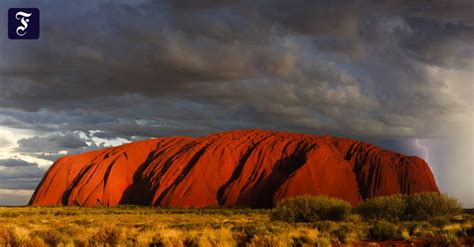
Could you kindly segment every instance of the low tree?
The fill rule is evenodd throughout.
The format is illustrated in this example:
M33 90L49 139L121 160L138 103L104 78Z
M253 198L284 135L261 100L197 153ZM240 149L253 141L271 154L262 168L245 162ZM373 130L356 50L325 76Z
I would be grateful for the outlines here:
M377 197L369 199L359 204L356 209L356 212L361 215L364 219L369 220L384 220L392 222L396 222L402 220L404 217L407 205L406 200L406 196L399 194L394 195Z
M458 214L462 212L462 206L460 202L456 199L445 194L440 193L436 192L425 192L411 195L407 197L407 204L405 216L405 220L429 220L435 217L438 217Z

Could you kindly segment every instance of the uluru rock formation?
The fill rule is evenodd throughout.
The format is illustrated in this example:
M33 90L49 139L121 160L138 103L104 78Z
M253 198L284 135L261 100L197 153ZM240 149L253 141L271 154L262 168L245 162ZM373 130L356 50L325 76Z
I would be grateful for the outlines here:
M182 137L168 137L135 142L116 147L64 157L55 162L43 178L30 201L29 205L79 205L86 206L128 204L148 205L170 207L186 207L227 206L240 205L252 207L270 207L280 199L306 194L318 195L322 194L343 199L354 205L367 198L398 193L408 194L426 191L439 191L428 165L420 158L383 150L373 145L349 139L324 136L257 130L243 130L219 133L200 138Z

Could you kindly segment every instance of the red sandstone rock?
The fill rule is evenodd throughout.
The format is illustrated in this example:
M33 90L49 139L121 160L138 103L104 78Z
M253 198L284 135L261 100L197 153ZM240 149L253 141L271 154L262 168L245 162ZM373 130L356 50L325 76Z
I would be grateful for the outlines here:
M375 146L353 140L323 136L264 131L260 130L246 130L220 133L199 138L181 137L161 138L135 142L116 147L64 157L55 162L44 177L30 200L30 205L79 205L86 206L128 204L148 205L170 207L201 207L221 205L227 206L242 205L253 207L270 207L277 201L285 198L306 194L317 195L322 194L344 199L355 205L362 200L376 196L400 193L407 194L426 191L439 191L428 165L421 159L383 150Z

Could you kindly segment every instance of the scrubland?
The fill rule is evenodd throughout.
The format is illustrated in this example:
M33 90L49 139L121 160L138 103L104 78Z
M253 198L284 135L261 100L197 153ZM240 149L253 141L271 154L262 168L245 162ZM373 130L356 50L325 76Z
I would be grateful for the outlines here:
M473 244L474 224L474 215L457 210L455 205L448 205L445 211L440 211L422 218L420 208L411 209L399 202L401 197L389 197L370 202L353 209L343 203L320 197L302 197L280 203L275 209L217 208L193 209L173 209L133 206L101 207L88 208L78 207L0 207L0 246L320 246L343 245L368 246L400 244L425 246L427 244L434 246ZM439 202L433 201L425 204L429 207L440 208ZM415 210L417 215L411 216L406 210ZM405 208L402 213L400 208Z

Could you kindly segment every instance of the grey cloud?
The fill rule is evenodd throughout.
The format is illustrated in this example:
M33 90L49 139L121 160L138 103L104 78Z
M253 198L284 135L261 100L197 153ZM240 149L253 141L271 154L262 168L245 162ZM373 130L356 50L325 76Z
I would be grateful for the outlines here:
M0 205L3 206L10 206L27 205L28 202L30 198L33 193L33 190L18 190L4 189L0 189Z
M35 167L38 165L35 163L27 162L27 161L20 159L1 159L0 162L0 166L7 167Z
M41 180L43 175L47 172L45 171L41 171L36 174L35 177L24 178L19 176L10 178L0 178L0 189L9 189L18 190L16 189L25 190L32 190L36 189L37 186Z
M38 158L46 160L53 162L56 161L60 158L64 156L63 154L55 153L29 153L28 155ZM78 151L75 153L79 153L81 151ZM99 147L93 147L96 148L101 148ZM82 151L86 151L88 150L84 150ZM70 153L73 154L73 152Z
M64 129L56 129L56 132L61 131L61 133L56 133L44 136L36 136L25 138L18 140L18 146L15 151L25 155L45 160L54 161L65 155L71 155L107 147L111 145L92 139L95 137L106 139L115 139L124 133L109 132L104 132L109 134L107 135L98 135L104 131L95 130L93 131L86 130L82 131L74 130L76 131L67 131ZM18 163L20 166L20 161L8 160L11 165ZM84 125L80 128L84 129ZM2 164L0 159L0 166ZM76 125L79 129L79 125Z
M46 171L45 169L38 167L37 163L32 163L19 159L10 159L6 160L0 160L0 189L34 189L37 185Z
M474 42L474 27L466 23L446 23L412 17L405 19L415 35L411 35L402 38L400 42L408 55L427 64L431 64L448 68L468 67L474 56L474 49L471 44Z
M58 152L62 150L75 149L86 147L88 146L86 142L79 137L69 133L64 135L60 134L51 135L43 137L39 137L37 136L28 138L20 139L18 142L19 146L17 151L24 152Z

